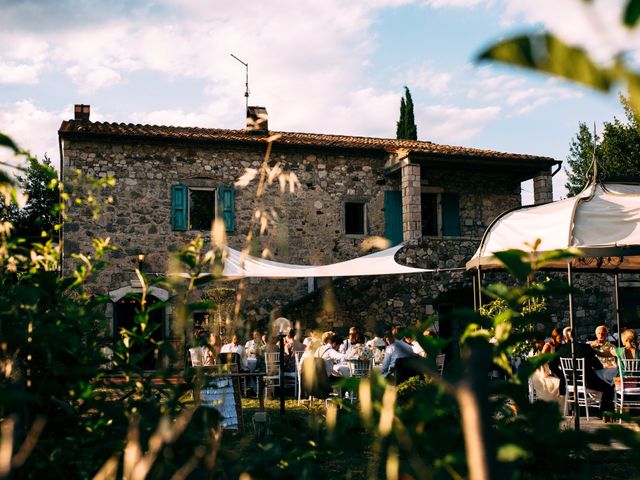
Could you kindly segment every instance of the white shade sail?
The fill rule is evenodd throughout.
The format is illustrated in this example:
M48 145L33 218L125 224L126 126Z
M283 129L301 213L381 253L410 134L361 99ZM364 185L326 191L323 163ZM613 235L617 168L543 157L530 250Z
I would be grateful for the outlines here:
M615 268L622 270L637 270L640 266L640 184L596 183L588 186L575 197L537 206L525 207L505 213L489 226L477 251L467 264L467 268L494 268L500 266L492 253L512 249L518 249L530 252L536 239L541 239L537 251L541 252L572 247L576 247L584 252L586 258L574 260L574 267L590 269ZM550 266L560 268L567 266L565 261Z
M223 276L229 278L292 278L315 277L329 277L383 275L410 274L433 272L433 270L409 267L398 264L395 260L395 254L404 246L401 244L394 247L361 257L329 265L318 266L286 264L246 255L227 246L227 253L224 265Z

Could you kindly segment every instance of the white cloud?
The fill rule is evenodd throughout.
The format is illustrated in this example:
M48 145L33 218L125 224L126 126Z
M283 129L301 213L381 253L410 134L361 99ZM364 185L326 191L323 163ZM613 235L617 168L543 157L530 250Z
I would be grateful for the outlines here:
M11 45L11 48L4 49L0 48L0 84L12 84L33 85L39 83L39 75L46 65L48 46L46 42L30 36L22 36L9 33L5 33L0 39L5 45Z
M493 1L485 0L425 0L426 4L434 8L443 8L454 7L458 8L467 7L472 7L477 6L482 4L486 5L494 2Z
M64 111L48 111L39 107L31 100L24 100L13 103L0 104L0 130L13 138L21 148L30 150L32 155L43 158L46 153L56 166L59 162L59 156L57 138L57 132L62 120L70 118L72 114L72 106L65 106ZM8 151L3 148L2 159L7 160Z
M449 72L439 72L432 68L426 67L422 67L417 69L412 69L405 73L396 76L393 83L400 84L404 82L409 86L412 91L417 90L422 90L426 93L433 95L443 95L449 93L450 84L454 75Z
M12 84L33 85L38 83L39 79L39 73L42 67L38 65L28 64L18 64L10 62L6 62L0 61L0 84Z
M476 135L488 124L500 115L502 109L498 106L490 106L479 108L463 108L447 105L421 106L415 110L416 117L420 126L419 131L419 136L439 143L454 144L468 141Z
M628 2L621 0L595 0L589 3L582 0L566 0L559 2L555 0L504 0L504 12L503 21L505 25L512 26L524 21L533 25L542 25L570 44L579 45L588 50L593 57L601 61L610 61L616 53L630 50L636 54L640 49L640 29L631 30L624 27L621 23L623 5Z

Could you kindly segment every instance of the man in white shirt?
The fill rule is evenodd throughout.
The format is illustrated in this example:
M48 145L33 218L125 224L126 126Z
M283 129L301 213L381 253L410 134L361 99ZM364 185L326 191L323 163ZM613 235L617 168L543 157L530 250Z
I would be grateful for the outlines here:
M239 342L238 335L234 334L230 343L223 345L220 353L235 353L239 354L240 358L240 369L244 370L248 370L248 364L247 357L245 349Z
M344 354L353 346L357 343L358 336L359 334L359 330L357 326L352 326L349 330L349 334L348 338L341 343L339 348L339 352Z
M381 373L384 377L388 377L392 373L395 368L396 360L400 358L411 357L416 355L413 350L411 345L402 340L396 339L392 332L388 331L385 335L385 340L388 345L385 350L384 358L382 366Z
M244 348L248 357L255 359L257 355L259 355L265 344L262 332L257 329L253 331L251 340L247 341Z
M320 358L324 359L327 376L332 377L341 377L345 376L346 371L340 368L340 363L346 360L358 360L360 357L353 355L349 355L338 352L338 348L342 340L335 334L326 336L324 345L317 349L314 356Z

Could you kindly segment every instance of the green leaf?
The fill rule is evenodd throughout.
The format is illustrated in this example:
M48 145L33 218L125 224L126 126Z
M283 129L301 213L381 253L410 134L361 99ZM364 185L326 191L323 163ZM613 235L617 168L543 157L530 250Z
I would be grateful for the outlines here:
M20 149L14 141L8 136L0 132L0 146L4 146L9 148L13 150L15 154L19 154L20 153Z
M560 260L567 260L572 258L584 256L584 253L580 250L574 247L570 247L565 249L559 249L541 252L536 260L537 265L540 267L553 262Z
M523 258L527 255L524 251L512 249L514 250L510 250L493 253L503 264L508 271L520 281L525 281L532 272L532 266Z
M630 27L634 27L640 17L640 0L629 0L625 9L623 16L623 21L626 26Z
M514 444L507 444L499 447L497 454L498 460L501 462L511 462L515 461L519 459L528 457L528 452L518 445Z
M609 69L598 67L585 51L579 48L568 45L549 33L529 34L516 36L494 44L482 52L476 57L477 61L496 61L558 76L606 92L610 90L613 82L614 76Z

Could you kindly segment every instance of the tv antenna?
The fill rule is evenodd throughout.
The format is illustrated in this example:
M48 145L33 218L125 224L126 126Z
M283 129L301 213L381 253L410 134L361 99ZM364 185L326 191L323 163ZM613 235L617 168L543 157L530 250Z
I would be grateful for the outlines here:
M240 59L232 53L230 55L239 62L245 66L246 74L246 82L245 84L246 88L244 96L245 96L246 100L246 109L248 112L248 103L249 93L248 70L248 63L247 63Z

